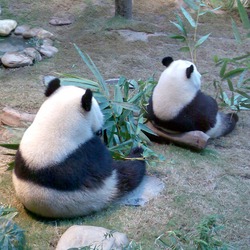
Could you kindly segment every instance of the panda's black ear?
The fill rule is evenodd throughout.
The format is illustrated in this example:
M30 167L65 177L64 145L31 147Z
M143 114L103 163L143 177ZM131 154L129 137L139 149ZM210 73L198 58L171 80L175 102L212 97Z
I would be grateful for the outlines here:
M162 59L162 64L167 67L174 61L172 57L166 57Z
M45 96L48 97L57 90L60 86L60 80L58 78L54 78L56 79L51 80L48 85L45 92Z
M86 111L90 111L91 109L92 101L92 97L93 95L91 90L89 89L87 89L85 93L82 97L81 101L83 109Z
M186 69L186 75L188 79L190 78L192 73L193 73L194 69L194 66L192 65Z

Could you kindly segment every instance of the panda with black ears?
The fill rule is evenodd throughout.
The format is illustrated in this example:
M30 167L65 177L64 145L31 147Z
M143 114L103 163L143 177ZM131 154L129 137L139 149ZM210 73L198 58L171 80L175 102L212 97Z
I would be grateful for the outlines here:
M60 79L54 79L49 84L44 95L48 97L42 105L37 114L34 121L24 134L15 158L15 167L13 173L13 182L17 197L22 202L26 209L40 216L52 218L66 218L85 215L103 208L115 199L136 188L142 180L145 174L145 161L138 160L126 161L114 161L105 145L102 142L99 136L103 123L103 115L97 102L89 89L85 90L74 86L60 86ZM131 152L130 157L140 157L142 152L138 147Z
M171 133L179 133L198 130L202 131L212 138L223 136L229 133L234 129L238 119L237 114L233 113L224 114L224 113L218 111L218 106L216 100L200 91L201 80L201 76L194 64L185 60L178 60L174 61L172 57L164 57L162 63L166 68L162 73L150 99L147 108L147 115L149 120L157 127Z

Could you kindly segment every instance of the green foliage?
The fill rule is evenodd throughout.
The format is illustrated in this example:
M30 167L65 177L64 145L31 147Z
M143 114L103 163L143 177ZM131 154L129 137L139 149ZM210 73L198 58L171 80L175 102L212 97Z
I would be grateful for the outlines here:
M20 250L24 248L25 240L24 233L22 229L15 223L12 220L17 214L16 210L12 208L0 205L0 242L1 250Z
M157 238L155 242L158 246L168 249L181 250L181 249L212 250L225 250L229 248L229 246L219 239L219 231L223 229L222 221L220 217L212 215L213 216L208 216L204 219L201 222L195 229L191 229L186 232L184 232L181 230L168 231Z
M96 82L83 78L77 77L70 75L63 75L66 77L61 79L62 85L73 85L85 88L90 88L94 93L94 95L97 100L104 115L104 140L115 159L129 159L127 156L132 148L139 146L144 149L143 158L152 165L157 162L154 161L163 160L163 156L159 156L147 146L150 141L144 133L153 133L145 124L145 107L156 83L152 78L145 81L139 80L140 81L129 80L121 76L116 84L108 86L94 63L88 55L84 53L75 45L74 45L79 54L84 62L93 73L97 80Z
M237 4L239 16L241 20L243 28L248 32L246 35L246 37L250 38L250 23L249 18L247 12L245 8L241 2L240 0L237 0ZM233 32L236 40L239 44L243 40L240 34L240 32L237 26L235 21L232 19L231 18Z
M219 96L225 105L236 111L245 110L250 110L250 78L249 74L250 70L250 53L239 57L218 59L216 56L214 59L217 66L220 66L220 75L221 81L214 81L214 86L219 92ZM224 82L227 82L228 90L223 90Z
M220 59L215 55L214 59L216 66L220 66L220 81L214 81L215 88L219 90L219 96L223 103L231 109L236 111L245 110L250 110L250 62L250 51L244 55L232 58L224 58ZM237 0L238 12L244 28L249 32L250 30L250 22L246 10L240 0ZM239 31L235 21L232 18L232 27L235 38L238 43L242 42L242 38ZM226 82L228 89L224 91L224 82ZM250 32L245 36L250 38Z
M173 34L169 37L178 40L184 43L186 45L182 47L181 46L180 51L185 52L189 52L192 62L196 64L197 60L197 49L207 40L211 33L201 36L198 40L197 36L199 21L200 16L207 14L205 13L213 12L220 8L216 8L212 10L210 10L208 6L201 0L196 1L192 0L184 0L184 1L192 11L193 12L192 14L182 7L180 8L181 10L181 14L176 13L176 20L175 22L171 21L172 24L178 29L180 34ZM192 35L188 34L186 25L183 20L183 18L187 21L193 31Z

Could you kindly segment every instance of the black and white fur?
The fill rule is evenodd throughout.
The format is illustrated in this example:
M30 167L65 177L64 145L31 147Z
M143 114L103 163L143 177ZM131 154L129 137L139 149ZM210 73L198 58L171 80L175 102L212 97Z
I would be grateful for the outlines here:
M24 134L15 158L15 168L13 172L13 182L17 196L27 209L38 215L51 218L70 217L85 215L101 209L118 197L135 188L139 185L145 173L145 162L140 160L128 161L113 161L109 151L96 134L101 130L103 123L103 115L96 100L92 95L91 89L86 90L72 86L60 86L60 79L54 79L49 84L45 93L48 98L42 105L36 116L34 121ZM142 154L140 149L135 149L130 156L133 157L138 157Z
M150 99L147 107L148 119L153 122L154 125L173 133L185 132L198 130L204 132L212 138L213 138L225 135L231 132L235 127L238 117L237 115L232 113L226 114L218 111L218 106L216 100L200 91L201 81L201 76L194 64L188 61L182 60L178 60L174 61L172 57L165 57L162 61L163 65L167 67L162 73Z

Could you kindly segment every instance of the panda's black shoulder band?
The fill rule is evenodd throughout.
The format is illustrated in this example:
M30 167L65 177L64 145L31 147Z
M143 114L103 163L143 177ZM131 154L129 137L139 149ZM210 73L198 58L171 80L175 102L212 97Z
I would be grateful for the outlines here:
M48 97L57 90L60 86L60 79L56 78L52 80L49 82L49 83L45 92L45 96Z
M167 67L174 61L172 57L166 57L162 59L162 64Z

